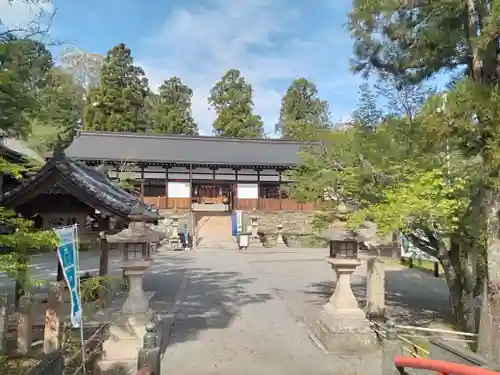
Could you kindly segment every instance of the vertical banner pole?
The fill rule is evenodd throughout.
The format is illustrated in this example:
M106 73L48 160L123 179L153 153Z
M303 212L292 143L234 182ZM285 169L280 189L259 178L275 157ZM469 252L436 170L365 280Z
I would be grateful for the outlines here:
M70 293L71 309L71 313L70 317L73 328L80 328L82 359L82 368L86 373L85 362L85 352L83 332L83 313L82 311L79 268L78 236L77 223L75 225L53 229L58 239L57 256L62 272Z
M82 365L83 373L86 374L86 366L85 361L86 363L85 346L84 336L83 313L83 307L81 303L81 285L80 264L79 243L78 230L78 226L76 223L73 228L74 228L74 243L76 255L76 268L78 295L80 299L81 320L80 325L81 352L82 360Z

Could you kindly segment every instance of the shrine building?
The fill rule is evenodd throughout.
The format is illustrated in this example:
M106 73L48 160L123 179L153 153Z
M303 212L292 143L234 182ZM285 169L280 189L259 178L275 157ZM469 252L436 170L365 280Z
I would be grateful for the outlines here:
M267 139L251 139L203 136L195 136L85 131L80 131L65 152L68 157L94 167L105 166L111 178L125 177L135 182L146 202L161 210L168 209L202 211L260 210L265 211L309 211L313 209L313 204L303 204L290 199L281 188L290 182L285 173L300 163L299 150L312 144L296 141Z

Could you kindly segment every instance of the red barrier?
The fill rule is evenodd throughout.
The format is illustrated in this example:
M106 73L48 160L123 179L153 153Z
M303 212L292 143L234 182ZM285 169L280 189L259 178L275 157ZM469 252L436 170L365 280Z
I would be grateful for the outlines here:
M408 368L423 369L436 372L442 374L447 375L451 374L456 375L499 375L500 373L486 369L459 364L445 361L401 356L396 356L394 360L395 366L399 368Z

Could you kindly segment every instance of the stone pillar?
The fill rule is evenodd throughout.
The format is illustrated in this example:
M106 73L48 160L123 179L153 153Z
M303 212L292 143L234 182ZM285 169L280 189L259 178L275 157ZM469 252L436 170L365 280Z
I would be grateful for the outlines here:
M17 332L17 350L20 354L25 355L30 351L32 342L32 313L33 297L30 295L25 295L20 298L18 317Z
M282 224L278 224L277 228L277 232L276 243L277 245L281 246L285 245L285 243L283 239L283 226Z
M175 216L171 216L173 217L170 217L171 221L171 237L174 238L178 238L179 232L178 234L179 217Z
M0 353L4 352L6 343L6 337L8 330L8 293L0 293Z
M146 325L146 332L144 336L143 343L143 347L139 350L138 354L137 369L149 369L149 373L156 374L161 374L161 353L158 340L158 337L156 333L154 324L150 323Z
M148 312L149 308L149 303L144 291L142 283L143 279L144 269L137 270L132 268L124 268L124 271L128 278L129 282L129 293L125 302L122 308L122 312L125 314L140 314Z
M149 306L149 301L142 287L142 279L145 272L153 263L149 260L130 260L122 264L123 271L128 277L130 281L130 290L121 312L112 323L110 326L110 338L103 342L103 355L98 364L101 372L105 372L118 366L127 367L132 363L136 365L138 350L140 349L147 325L151 322L152 316Z
M385 326L385 337L382 341L382 375L400 375L401 373L398 368L394 365L394 358L399 355L402 355L402 351L401 344L398 338L397 331L394 322L388 321Z
M259 227L258 221L259 217L257 216L250 216L251 234L251 238L253 239L257 239L259 238L258 231L258 225Z
M375 336L370 327L369 322L365 317L365 313L358 307L358 303L354 295L350 284L351 276L355 270L361 263L358 259L334 258L328 258L328 261L334 270L337 276L335 290L328 302L322 309L318 320L314 322L311 328L311 334L315 342L319 342L327 352L341 354L364 354L369 350L376 350L377 346Z
M385 315L385 274L384 263L377 258L370 258L367 263L367 270L366 311L367 315L371 318L383 318Z
M364 316L363 312L359 309L357 300L352 290L351 283L351 277L356 268L360 265L360 261L356 259L337 259L333 258L328 260L335 272L337 277L334 293L332 295L329 300L329 305L338 311L347 310L352 310L357 313L360 312Z
M62 283L54 282L50 284L50 288L45 316L44 337L43 350L45 354L49 354L58 350L60 346L60 318L59 316L62 299Z

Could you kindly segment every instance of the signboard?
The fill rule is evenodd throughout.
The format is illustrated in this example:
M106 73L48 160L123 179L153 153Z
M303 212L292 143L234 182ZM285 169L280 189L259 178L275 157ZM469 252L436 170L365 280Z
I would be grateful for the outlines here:
M237 230L237 234L238 234L242 233L243 229L243 212L239 210L237 211L236 212L236 216Z
M71 309L70 314L71 324L75 327L80 327L82 323L82 308L80 298L80 289L78 273L79 269L78 261L77 238L77 226L73 224L73 226L54 229L59 241L57 251L58 260L62 269L64 278L68 286L70 293Z
M401 258L409 258L419 260L426 260L432 262L438 262L438 259L430 255L417 247L410 241L406 235L400 234L399 236L401 248Z
M232 214L232 237L236 237L242 232L243 228L243 212L239 210L238 211L234 211Z
M188 248L189 244L189 231L188 224L189 223L185 222L183 228L184 244L185 248Z

